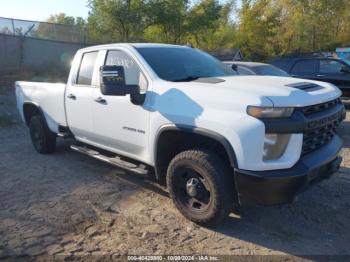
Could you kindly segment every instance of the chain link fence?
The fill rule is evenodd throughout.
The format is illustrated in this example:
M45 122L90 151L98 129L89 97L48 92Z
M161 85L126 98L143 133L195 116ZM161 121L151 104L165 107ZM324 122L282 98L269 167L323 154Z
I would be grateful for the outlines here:
M0 17L0 34L12 35L19 36L58 41L74 43L86 43L87 39L87 31L85 27L68 25L32 21L4 18Z
M57 24L41 22L19 20L0 17L0 85L12 85L15 80L42 81L65 81L68 75L70 68L70 63L74 56L77 50L86 46L87 36L86 31L84 27Z

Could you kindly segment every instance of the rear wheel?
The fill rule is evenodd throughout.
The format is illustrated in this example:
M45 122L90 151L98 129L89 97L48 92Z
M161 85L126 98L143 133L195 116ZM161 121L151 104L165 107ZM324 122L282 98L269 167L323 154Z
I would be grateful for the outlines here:
M50 131L46 124L45 119L41 116L33 116L30 120L29 126L31 139L34 147L38 153L43 154L47 154L51 153L55 151L56 143L56 134Z
M169 165L167 175L167 185L171 196L175 205L185 217L194 222L206 226L216 226L222 223L232 209L234 201L234 189L233 174L231 174L227 164L222 161L217 155L210 151L199 149L195 149L182 152L176 156Z

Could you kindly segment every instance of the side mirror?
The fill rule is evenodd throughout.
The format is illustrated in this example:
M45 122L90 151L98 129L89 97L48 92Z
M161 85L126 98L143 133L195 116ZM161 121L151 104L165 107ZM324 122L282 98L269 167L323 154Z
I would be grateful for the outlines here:
M237 71L238 68L236 64L232 64L231 66L232 70Z
M343 66L340 71L340 72L345 73L350 73L350 68L346 66Z
M101 92L103 95L110 96L124 96L128 94L132 94L131 95L139 93L139 86L137 85L126 85L125 81L125 77L124 68L121 66L108 66L104 65L106 66L101 66L100 71L100 86Z

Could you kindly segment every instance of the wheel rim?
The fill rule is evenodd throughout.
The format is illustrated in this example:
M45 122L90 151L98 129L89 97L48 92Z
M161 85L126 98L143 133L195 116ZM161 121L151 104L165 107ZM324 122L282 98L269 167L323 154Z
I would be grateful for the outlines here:
M190 211L197 213L206 211L209 207L211 203L211 190L210 185L206 179L197 171L191 168L179 168L176 172L175 176L174 185L174 191L177 197L177 201L184 207Z

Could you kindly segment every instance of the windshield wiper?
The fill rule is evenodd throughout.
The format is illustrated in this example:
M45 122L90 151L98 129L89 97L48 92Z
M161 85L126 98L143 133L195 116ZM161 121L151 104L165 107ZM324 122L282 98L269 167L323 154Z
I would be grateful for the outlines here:
M187 82L196 80L200 78L201 77L195 76L187 76L187 77L179 79L173 80L171 81L176 82Z

